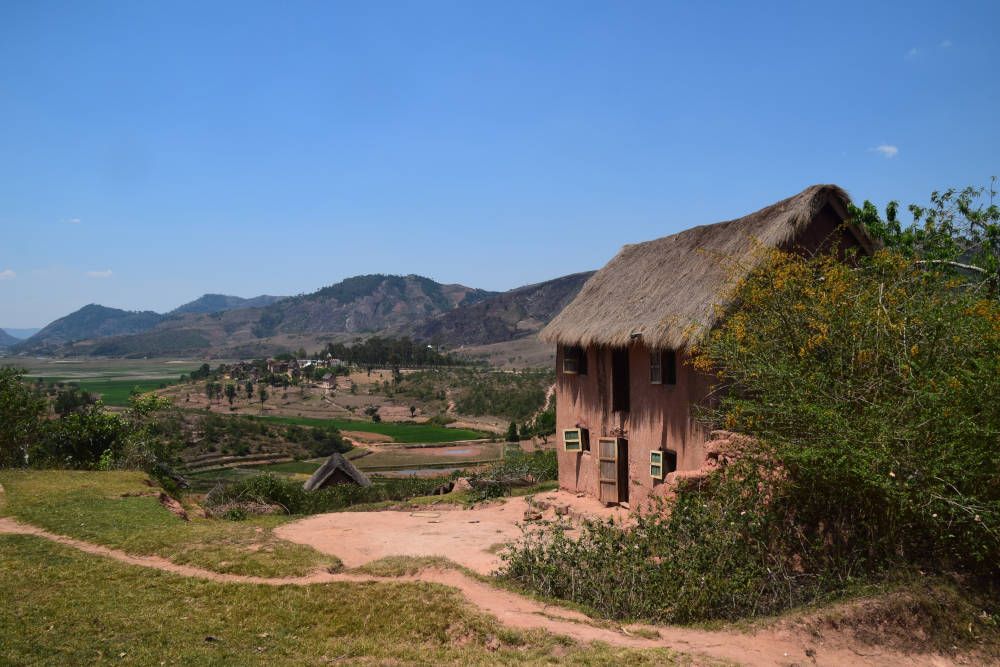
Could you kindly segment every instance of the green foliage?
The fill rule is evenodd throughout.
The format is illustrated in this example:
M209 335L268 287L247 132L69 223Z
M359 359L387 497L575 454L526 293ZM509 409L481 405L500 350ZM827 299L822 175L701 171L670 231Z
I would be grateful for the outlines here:
M442 354L427 344L414 341L407 337L398 338L374 336L363 340L357 339L350 345L339 343L329 343L323 353L357 366L392 366L396 367L451 366L466 363L448 354Z
M751 278L741 292L742 307L709 339L700 362L716 372L728 390L712 416L719 423L756 435L769 448L764 454L780 462L788 478L780 487L810 539L830 542L829 558L873 566L898 558L936 569L951 567L979 569L1000 561L1000 496L996 445L1000 438L1000 401L983 399L1000 395L1000 305L939 270L917 267L901 255L884 252L855 270L828 257L810 261L792 256L777 256L768 268Z
M91 469L101 464L130 467L149 467L156 461L159 451L151 433L153 413L166 406L163 400L151 395L133 397L131 407L122 413L108 413L101 402L85 403L79 400L67 401L67 391L56 394L56 405L64 411L59 419L47 420L47 400L36 389L23 383L23 372L8 368L0 369L0 467L46 466ZM70 402L76 407L69 411Z
M520 438L516 422L511 421L509 425L507 430L506 437L507 442L518 442Z
M56 413L62 416L85 408L95 402L95 398L88 392L79 390L81 389L77 386L70 385L64 388L59 389L53 402L53 406Z
M558 479L558 466L555 451L538 451L531 453L517 451L507 455L504 459L492 464L485 469L477 472L469 477L473 487L471 494L473 500L477 501L510 495L514 487L525 486Z
M29 449L34 446L45 427L46 399L37 391L23 382L24 371L11 367L2 367L0 371L0 467L13 467L22 466L27 463Z
M367 487L350 484L333 485L314 491L305 491L301 482L268 474L252 476L213 491L206 497L205 504L210 507L243 507L249 504L279 506L286 514L310 514L333 511L358 504L402 500L431 493L441 483L439 479L417 477L381 479Z
M418 399L428 403L437 402L438 409L445 409L447 396L453 397L456 410L461 414L483 416L497 416L521 422L530 420L544 405L546 391L555 381L553 369L529 369L514 371L501 371L494 369L469 367L465 368L433 369L403 375L394 390L398 394Z
M1000 207L995 203L997 178L993 177L988 187L971 187L932 192L930 206L909 205L912 223L904 226L898 218L899 203L893 200L887 205L884 220L873 204L866 200L860 209L852 206L851 216L890 249L933 266L938 270L948 269L967 276L975 282L984 282L995 292L1000 290Z

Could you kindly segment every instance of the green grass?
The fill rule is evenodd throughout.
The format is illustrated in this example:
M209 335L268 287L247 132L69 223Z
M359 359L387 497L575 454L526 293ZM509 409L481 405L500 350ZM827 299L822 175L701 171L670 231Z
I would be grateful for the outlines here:
M307 461L291 461L287 462L257 466L253 468L262 472L277 473L304 474L312 475L322 464L321 462Z
M0 535L0 663L6 664L277 665L342 663L355 664L471 665L494 664L672 664L679 656L667 651L640 651L596 645L584 646L540 632L512 632L464 604L456 592L438 585L405 583L336 583L303 587L213 583L126 565L27 536ZM487 644L498 639L500 647L492 652Z
M93 394L99 394L104 403L111 406L127 406L133 389L143 393L153 391L164 385L176 384L177 380L91 380L71 381L82 389Z
M353 420L325 419L301 417L261 416L256 418L280 423L307 426L333 426L342 431L355 431L385 435L400 443L442 443L485 438L489 434L469 429L449 428L431 424L372 422Z
M277 525L290 519L286 516L255 517L241 522L192 518L186 523L170 513L157 501L159 489L145 485L145 474L131 472L53 471L0 471L0 482L6 490L0 497L0 512L56 533L121 549L129 553L162 556L172 561L227 573L266 576L297 576L317 569L339 566L338 561L311 548L277 539L272 532Z

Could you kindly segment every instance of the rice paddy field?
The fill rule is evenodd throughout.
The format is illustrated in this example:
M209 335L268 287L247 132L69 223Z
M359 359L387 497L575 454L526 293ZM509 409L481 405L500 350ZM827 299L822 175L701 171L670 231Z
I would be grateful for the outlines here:
M452 428L431 424L424 424L401 422L374 422L339 419L326 419L302 417L270 416L262 416L257 418L278 423L305 426L333 426L342 431L351 431L377 434L386 436L395 442L407 444L426 443L445 443L486 438L489 434L469 429Z
M181 374L187 374L199 366L200 362L192 360L181 360L47 359L13 357L3 359L0 363L23 368L29 380L40 379L47 383L70 383L78 385L82 390L100 395L105 404L113 406L126 406L133 390L148 392L177 382Z

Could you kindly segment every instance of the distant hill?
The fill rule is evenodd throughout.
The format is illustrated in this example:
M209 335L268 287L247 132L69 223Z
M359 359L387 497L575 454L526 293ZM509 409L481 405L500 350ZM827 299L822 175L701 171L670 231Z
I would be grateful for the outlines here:
M485 346L530 338L575 296L591 273L580 273L500 293L454 284L442 284L425 277L375 274L352 277L308 294L284 298L261 307L246 307L252 300L209 294L164 316L149 312L135 313L91 305L55 322L16 347L12 351L75 355L98 355L135 357L183 354L233 358L267 355L302 348L313 352L329 342L348 342L358 336L371 334L404 336L454 346Z
M5 332L16 339L23 340L28 338L42 329L40 327L32 328L25 328L3 327L2 328Z
M236 296L217 294L205 294L199 298L183 305L169 312L168 315L179 315L191 313L200 314L205 314L245 308L256 308L268 306L284 298L280 296L262 295L250 298L244 298Z
M407 332L415 338L453 345L481 345L503 342L535 334L565 306L578 292L593 272L584 272L558 278L548 281L518 288L469 304L465 304L439 316L426 320L408 328Z
M233 357L256 356L304 346L311 350L322 346L323 341L403 327L491 297L497 293L454 284L446 285L421 276L411 275L403 276L374 274L353 277L308 294L285 298L261 308L242 308L204 313L173 313L165 316L152 327L125 335L102 337L63 346L59 353L78 355L145 356L186 353L199 353Z
M288 298L265 308L254 330L258 338L283 333L357 333L374 332L405 325L450 311L460 306L474 304L497 293L455 284L441 284L422 276L373 274L353 277L306 295Z
M9 334L4 330L0 328L0 349L7 348L21 342L21 340Z
M118 335L139 333L150 330L162 321L164 316L152 311L127 311L94 304L90 304L49 324L27 340L19 342L15 347L16 351L29 352L42 352L54 350L72 341Z

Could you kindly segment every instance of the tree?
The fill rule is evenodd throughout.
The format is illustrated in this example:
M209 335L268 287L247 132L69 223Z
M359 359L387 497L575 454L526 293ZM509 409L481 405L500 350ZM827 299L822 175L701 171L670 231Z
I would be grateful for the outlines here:
M77 387L72 385L64 389L59 391L56 396L53 406L56 413L62 417L73 412L79 411L96 402L96 399L88 392L82 391Z
M46 400L40 393L23 383L24 370L4 366L0 371L0 467L19 467L27 464L29 448L37 441L43 428L46 409Z
M555 433L555 407L554 402L549 408L538 414L533 423L532 428L532 434L541 438L543 443L547 443L547 438L551 435Z
M863 225L869 233L890 248L926 267L943 267L968 277L971 281L984 284L995 293L1000 290L1000 207L995 203L997 179L993 177L987 187L969 187L959 190L954 188L932 192L929 206L910 204L908 208L913 220L905 227L898 218L899 202L890 200L883 219L874 204L866 200L861 207L851 207L851 214L854 221Z
M414 418L417 410L416 406L412 405L409 408L411 419Z
M231 407L232 407L234 401L237 393L235 384L227 383L225 389L225 394Z
M252 399L254 391L254 386L252 381L248 380L245 385L245 390L248 402Z
M511 421L509 425L507 432L506 437L507 442L518 442L520 439L516 422Z
M263 414L264 404L268 397L268 390L263 386L259 388L258 396L259 395L260 406L261 414Z

